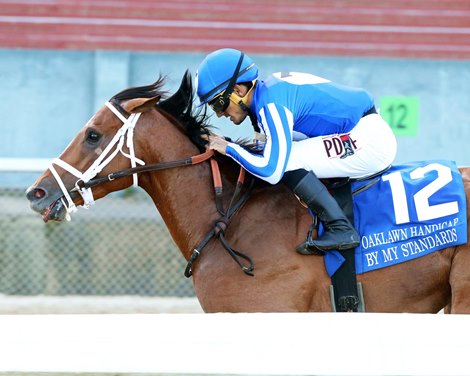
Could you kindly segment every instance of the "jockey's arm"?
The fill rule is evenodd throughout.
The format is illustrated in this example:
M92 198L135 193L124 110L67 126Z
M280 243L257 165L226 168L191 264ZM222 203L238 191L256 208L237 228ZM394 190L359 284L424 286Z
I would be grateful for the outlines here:
M226 149L226 154L243 166L247 171L271 184L275 184L280 181L284 173L286 167L292 144L292 134L293 118L291 113L284 107L270 103L259 110L259 116L261 120L261 125L266 137L266 141L262 153L258 154L253 153L239 145L234 143L228 143Z

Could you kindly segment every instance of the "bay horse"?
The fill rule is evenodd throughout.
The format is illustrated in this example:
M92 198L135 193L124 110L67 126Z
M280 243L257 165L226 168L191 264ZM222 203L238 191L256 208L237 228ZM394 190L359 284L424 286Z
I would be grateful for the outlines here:
M161 77L152 85L127 89L117 94L90 119L64 151L26 192L32 209L41 214L44 220L63 221L75 207L101 198L112 192L137 184L149 194L161 215L172 237L186 261L194 257L193 249L202 242L221 216L215 203L211 163L205 161L191 166L167 168L114 178L113 173L131 167L138 169L138 164L165 164L170 167L173 161L187 160L205 151L204 135L209 132L206 113L192 111L193 93L190 74L186 72L178 91L166 99L162 99L164 81ZM191 268L195 292L204 312L285 312L332 311L329 290L331 282L326 272L323 257L301 255L295 252L295 246L303 242L311 222L311 215L282 184L272 186L258 181L249 198L230 219L230 224L224 231L225 240L251 258L255 266L253 276L244 275L218 239L207 239L205 248ZM362 284L366 309L370 312L397 312L436 313L444 308L446 313L470 313L470 252L468 244L449 248L403 263L358 275L357 280ZM229 158L217 156L223 190L222 201L226 207L237 188L238 165ZM80 190L84 181L95 176L102 183L94 186L91 199ZM470 168L461 168L468 205L470 188ZM123 124L133 117L132 126L123 132ZM128 132L127 145L116 134ZM84 178L92 170L93 174Z

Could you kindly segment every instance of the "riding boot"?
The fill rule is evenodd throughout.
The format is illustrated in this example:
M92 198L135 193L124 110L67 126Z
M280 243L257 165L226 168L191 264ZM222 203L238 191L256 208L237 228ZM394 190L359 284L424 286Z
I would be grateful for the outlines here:
M309 172L299 182L293 190L318 217L323 223L325 231L318 239L309 239L295 249L300 253L307 254L318 254L318 250L322 251L333 250L343 250L355 248L359 245L360 239L358 234L336 201L330 194L321 181L317 178L313 172Z

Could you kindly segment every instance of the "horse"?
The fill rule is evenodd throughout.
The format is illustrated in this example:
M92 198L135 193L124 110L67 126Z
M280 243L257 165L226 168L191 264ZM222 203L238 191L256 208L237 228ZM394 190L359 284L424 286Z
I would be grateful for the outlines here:
M256 180L247 198L224 223L223 231L226 242L245 253L229 253L217 236L207 237L216 222L220 224L221 213L214 201L213 164L202 158L200 163L186 163L205 152L206 136L210 131L207 113L193 110L192 76L187 71L178 90L170 97L163 89L165 80L161 77L151 85L128 88L115 95L89 120L63 152L26 192L31 208L42 216L44 221L66 219L76 206L87 205L113 192L138 184L152 199L182 255L190 264L194 290L204 312L331 312L330 281L322 257L301 255L295 252L295 246L303 242L312 222L311 215L283 184L271 185ZM470 252L468 244L461 244L403 263L357 275L357 280L362 286L368 312L436 313L444 309L446 313L470 313ZM239 166L228 157L216 156L223 193L221 201L227 207L240 186ZM127 143L116 141L124 123L134 117ZM470 189L470 168L460 168L463 179L468 208ZM92 198L88 197L85 182L96 180L100 182L93 187ZM163 166L160 170L138 170L146 166ZM255 268L252 274L246 264L245 260L252 260ZM204 241L204 250L193 250ZM128 174L115 175L126 169ZM117 145L113 153L111 145ZM246 272L240 272L240 264Z

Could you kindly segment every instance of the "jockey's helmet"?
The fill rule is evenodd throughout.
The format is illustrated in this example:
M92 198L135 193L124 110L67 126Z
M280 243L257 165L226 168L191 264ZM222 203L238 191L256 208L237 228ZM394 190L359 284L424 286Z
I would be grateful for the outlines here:
M209 54L201 63L198 68L196 75L197 94L200 101L200 106L210 101L216 96L228 88L231 92L235 83L248 82L255 80L258 76L258 68L249 56L238 50L229 48L217 50ZM229 95L232 93L223 93Z

